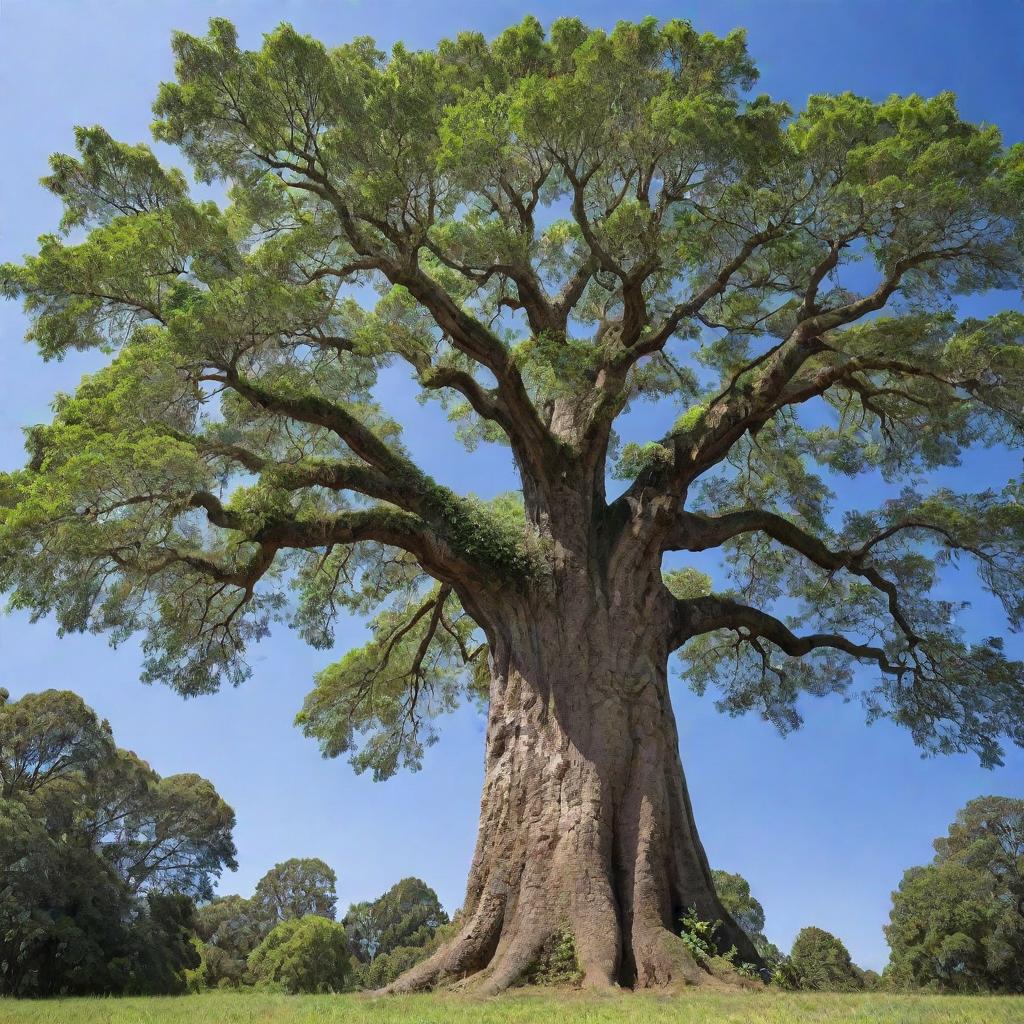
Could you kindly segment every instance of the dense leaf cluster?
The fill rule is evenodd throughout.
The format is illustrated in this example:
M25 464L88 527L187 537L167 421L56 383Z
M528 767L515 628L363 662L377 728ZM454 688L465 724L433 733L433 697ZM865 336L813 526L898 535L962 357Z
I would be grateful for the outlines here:
M1006 656L999 637L966 638L938 585L948 563L969 563L1018 627L1024 586L1024 520L1019 482L999 481L976 495L933 488L932 471L962 464L974 446L1021 445L1024 319L1018 310L965 321L956 308L961 296L1020 288L1024 259L1024 145L1005 146L996 128L963 121L952 96L812 96L802 112L751 91L757 76L741 31L718 39L681 21L621 23L608 33L562 18L546 31L531 17L490 40L468 32L421 53L398 46L387 56L365 37L332 49L283 25L250 52L219 17L205 36L175 35L176 80L159 88L154 135L177 148L200 180L226 186L226 204L193 199L183 174L97 127L78 130L78 156L55 155L46 185L65 202L61 233L42 236L38 253L0 271L4 295L23 299L43 357L94 347L110 353L109 364L55 401L53 421L27 431L28 466L0 478L0 587L35 616L55 613L62 629L144 634L145 675L192 694L246 677L245 650L282 619L323 647L341 607L377 612L370 644L324 672L300 719L328 754L347 753L381 777L419 761L434 717L480 689L485 637L500 627L511 602L542 599L566 554L650 572L667 552L721 549L732 589L677 593L672 644L682 647L696 688L715 686L726 711L756 710L785 729L798 723L801 694L850 693L858 664L878 677L862 686L869 714L902 723L926 751L975 751L986 765L999 762L1002 740L1024 741L1022 665ZM376 385L383 367L405 367L427 399L439 399L466 442L507 441L522 483L522 502L481 502L437 484L413 463ZM906 486L880 509L835 516L835 477L871 477ZM666 435L617 447L616 422L639 399L663 402L678 417ZM625 492L608 502L606 479L625 477ZM559 532L587 518L584 540Z
M936 857L930 865L908 869L893 897L893 905L886 933L892 952L886 975L893 985L960 992L1024 993L1024 801L1005 797L981 797L969 802L958 814L947 836L935 840Z
M186 971L199 963L192 941L193 899L210 897L211 884L225 866L234 868L233 813L204 778L187 774L161 778L133 753L116 748L109 728L74 693L50 690L0 702L0 979L0 993L23 996L34 995L183 991Z

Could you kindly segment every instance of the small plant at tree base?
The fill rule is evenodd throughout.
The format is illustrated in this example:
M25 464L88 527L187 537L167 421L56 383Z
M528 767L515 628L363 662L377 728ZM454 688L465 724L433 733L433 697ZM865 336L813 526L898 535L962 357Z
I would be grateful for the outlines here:
M706 961L720 955L715 940L715 934L719 929L720 922L709 922L698 917L695 908L690 908L681 919L680 924L681 930L680 937L696 959ZM734 945L729 951L735 954Z
M732 973L741 977L759 981L763 979L756 964L738 960L740 954L737 946L733 944L723 951L720 947L718 937L723 925L722 921L709 922L700 918L695 908L690 908L680 920L680 937L696 961L714 974L721 976L722 972Z
M538 956L524 974L524 980L534 985L578 985L582 978L575 940L570 931L562 930L554 934L546 943Z

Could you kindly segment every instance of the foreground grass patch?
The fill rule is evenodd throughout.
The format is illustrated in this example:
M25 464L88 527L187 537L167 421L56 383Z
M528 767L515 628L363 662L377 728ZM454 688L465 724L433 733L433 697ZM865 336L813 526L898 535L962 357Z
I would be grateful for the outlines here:
M281 995L216 993L174 998L97 998L32 1001L0 1000L1 1024L535 1024L663 1024L809 1024L826 1021L847 1024L1020 1024L1024 1019L1024 998L755 993L751 994L688 994L676 997L627 994L599 997L573 993L515 993L487 1001L447 996L372 998L352 995L291 997Z

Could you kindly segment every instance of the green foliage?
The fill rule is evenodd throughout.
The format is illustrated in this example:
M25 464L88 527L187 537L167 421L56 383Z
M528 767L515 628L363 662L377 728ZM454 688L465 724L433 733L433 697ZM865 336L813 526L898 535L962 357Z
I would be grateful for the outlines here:
M673 596L680 600L685 600L690 598L708 596L712 591L712 579L706 574L690 567L663 572L663 581L666 587Z
M241 978L247 957L266 934L267 928L265 919L254 902L237 895L217 896L196 909L196 934L203 944L204 964L209 963L207 974L211 984L216 984L222 976Z
M293 858L272 867L258 882L251 902L258 918L265 923L263 928L269 928L281 922L308 916L318 916L334 920L336 905L336 874L325 862L317 858Z
M707 921L700 918L695 908L690 907L680 920L680 937L696 961L714 973L722 970L752 979L759 979L760 975L756 965L738 960L738 950L734 945L726 948L717 936L722 926L722 921Z
M401 880L374 901L352 904L343 920L352 953L362 964L370 963L400 947L421 948L427 945L437 930L448 923L448 916L442 907L435 891L418 878L410 877Z
M845 946L840 939L825 930L813 926L804 928L796 935L789 959L789 964L797 977L801 988L819 991L832 991L841 992L856 991L864 987L861 973L853 963Z
M436 585L424 594L411 588L408 601L378 613L370 622L371 642L354 650L316 675L316 684L296 718L305 735L318 738L324 756L333 757L348 753L356 771L372 770L376 780L391 777L400 767L418 769L426 746L436 743L437 735L432 723L437 717L454 709L469 690L477 700L487 695L487 652L476 636L477 626L466 614L449 586Z
M253 984L257 980L247 963L250 956L279 923L315 916L333 921L336 905L336 874L326 863L317 858L294 858L275 865L260 878L252 898L246 899L238 895L219 896L200 906L196 912L195 932L200 941L201 969L190 981L194 988L234 987Z
M629 442L623 446L614 473L617 478L630 480L647 471L671 464L671 452L667 447L657 442L647 442L643 444Z
M0 992L22 995L103 992L171 993L184 990L186 970L200 965L193 943L193 898L209 896L213 880L225 866L234 868L233 814L208 781L190 773L161 778L133 753L116 748L109 726L70 691L49 690L0 703L0 912Z
M548 939L540 953L524 974L524 979L534 985L546 985L576 986L580 984L583 978L583 972L580 965L574 936L567 929L556 932Z
M346 985L350 969L349 954L344 927L338 923L316 915L286 920L276 926L250 955L248 961L249 968L256 977L279 984L290 994L340 992Z
M0 705L0 779L5 797L21 801L52 835L75 836L109 862L132 892L171 891L202 899L212 895L212 882L225 866L235 868L233 839L234 813L208 781L190 772L162 778L133 753L116 748L109 727L71 691L48 690Z
M354 979L356 987L371 991L377 991L392 983L406 971L433 953L434 945L431 941L423 945L397 946L387 952L380 954L370 962L365 964L356 961Z
M190 971L200 968L201 958L194 944L194 907L191 899L180 894L151 892L147 896L142 912L132 924L127 955L122 961L114 961L123 979L117 988L128 994L179 994L187 991Z
M680 920L680 935L684 943L698 961L706 961L719 955L719 950L714 936L720 927L720 922L711 922L703 920L699 917L695 908L689 908Z
M909 868L895 893L886 933L892 954L884 977L893 986L961 992L1024 992L1024 800L987 796L971 801L960 811L947 836L935 840L936 858L930 866Z
M760 953L770 945L764 935L765 915L763 907L752 894L747 880L742 875L715 869L712 873L716 893L723 907L750 939Z
M1024 145L1006 146L994 126L964 121L952 96L811 96L802 112L751 91L758 77L742 31L701 35L685 20L622 22L605 32L575 18L527 19L490 39L468 32L417 53L397 44L387 55L364 37L331 49L283 24L246 52L228 20L212 18L207 35L174 34L175 79L159 87L153 130L204 181L230 185L225 207L190 196L184 175L96 127L76 131L77 155L54 155L46 186L64 202L63 234L42 235L38 253L0 270L0 291L25 303L32 339L46 359L96 347L110 362L55 402L52 422L27 429L27 467L0 477L0 588L36 618L53 614L62 630L143 636L144 676L195 695L248 677L247 651L281 620L324 649L342 607L375 615L370 643L323 672L299 720L329 755L345 753L380 777L420 763L437 715L481 693L483 650L457 594L485 618L479 598L543 587L555 564L554 505L589 510L603 544L637 529L654 531L644 550L722 548L734 591L717 596L674 582L695 626L684 653L695 689L715 687L726 712L757 711L784 730L798 725L800 695L849 694L859 662L877 668L880 682L863 687L869 717L896 720L926 752L974 751L986 766L1000 762L1002 739L1021 740L1022 670L996 636L968 639L938 583L945 565L968 560L1017 628L1024 617L1024 523L1019 482L971 496L925 489L930 470L957 465L974 446L1021 444L1024 317L1017 311L961 321L957 297L1020 287L1024 230ZM379 371L403 363L469 442L506 440L523 481L523 510L454 494L417 468L376 396ZM625 444L613 470L632 482L609 508L603 492L617 419L638 399L668 400L680 415L665 437ZM876 512L858 511L835 525L829 475L877 473L909 488ZM775 518L707 539L694 527L742 511ZM451 589L419 619L435 579ZM765 614L756 630L734 608L739 601ZM732 613L700 617L713 598ZM447 621L425 636L438 607Z
M110 865L90 851L49 836L44 825L18 801L4 800L0 802L0 991L5 995L40 996L57 994L119 991L125 977L115 961L126 965L132 939L130 925L132 901L123 881L117 877Z
M771 968L771 985L775 988L785 991L796 991L802 988L802 979L790 957L780 954L775 960Z

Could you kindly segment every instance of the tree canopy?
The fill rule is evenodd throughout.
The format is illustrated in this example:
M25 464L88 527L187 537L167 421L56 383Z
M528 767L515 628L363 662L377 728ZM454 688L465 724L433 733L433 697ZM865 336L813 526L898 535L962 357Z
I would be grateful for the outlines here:
M192 944L193 898L209 897L213 881L225 867L235 868L234 814L209 782L192 773L161 778L141 758L116 746L109 726L70 691L47 690L10 701L5 691L0 696L0 956L0 993L26 996L130 992L173 992L184 990L186 970L199 962Z
M279 922L311 915L333 919L335 915L337 878L333 869L319 858L293 858L273 866L257 883L252 902L258 916L265 920L269 929Z
M434 890L418 878L410 877L402 879L374 901L361 902L351 905L343 920L351 950L360 963L368 963L401 947L422 947L438 928L448 923L448 918Z
M134 753L116 747L109 727L74 692L48 690L0 703L0 778L4 798L21 803L50 834L100 853L134 894L169 891L204 900L212 896L212 884L225 867L235 870L234 813L205 778L189 773L161 777Z
M1002 797L982 797L971 801L960 810L947 835L935 841L936 856L929 866L909 868L893 897L893 905L886 933L892 952L886 975L895 985L965 992L975 991L1024 992L1024 800Z
M1020 287L1024 145L1004 146L997 128L963 121L953 97L813 95L802 112L751 91L757 75L740 30L718 39L681 21L621 23L609 33L559 18L546 33L533 17L489 40L466 32L430 51L382 53L365 37L331 49L284 24L247 52L228 21L215 17L206 36L175 34L176 80L159 88L154 136L176 147L200 180L228 185L227 205L191 197L185 174L96 127L77 130L78 156L55 155L45 185L65 202L60 233L42 236L39 253L1 271L5 294L23 298L43 357L99 347L111 362L55 403L53 422L28 430L29 464L0 483L0 585L36 616L55 613L62 629L145 634L145 677L196 694L246 677L245 649L283 618L314 646L330 647L338 609L376 610L370 643L324 671L300 719L307 732L381 776L419 762L435 715L479 691L487 631L501 601L542 581L560 556L545 532L561 487L592 489L603 534L624 553L722 550L735 588L718 592L691 570L667 580L677 602L671 643L684 649L694 687L716 686L726 711L756 709L785 729L798 724L797 695L848 691L858 661L878 674L863 690L870 716L894 718L928 751L974 750L987 765L1000 761L1000 737L1023 740L1021 664L1006 657L999 636L966 639L957 623L957 605L934 589L945 564L968 561L1020 626L1024 524L1019 482L965 494L927 486L930 469L958 464L971 445L1020 444L1023 313L960 319L958 296ZM413 463L375 387L381 368L405 364L427 399L438 400L465 441L509 444L523 483L523 495L486 503L435 483ZM874 473L905 486L880 508L832 517L832 479ZM644 444L616 442L617 417L644 399L678 410L673 427ZM622 478L624 491L605 506L605 475Z
M712 872L716 891L724 908L744 931L759 950L765 948L769 945L763 931L765 924L765 912L759 901L752 895L749 883L742 875L717 869Z
M333 869L319 858L293 858L276 864L261 876L250 899L234 894L218 896L200 906L196 913L196 934L201 944L202 968L196 979L196 985L215 987L221 984L237 985L251 982L257 977L248 961L250 956L280 924L313 916L333 921L336 908L336 875ZM292 933L283 931L278 939Z

